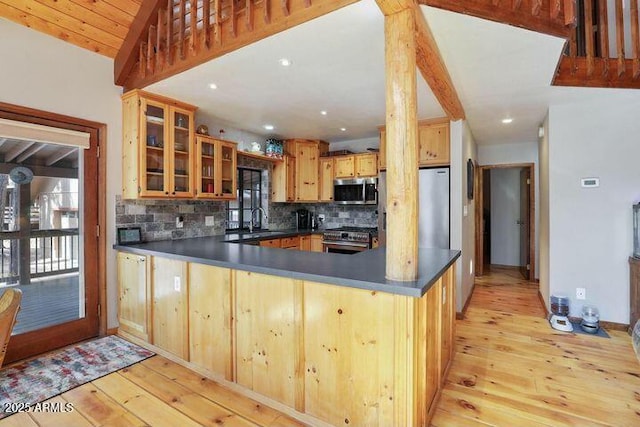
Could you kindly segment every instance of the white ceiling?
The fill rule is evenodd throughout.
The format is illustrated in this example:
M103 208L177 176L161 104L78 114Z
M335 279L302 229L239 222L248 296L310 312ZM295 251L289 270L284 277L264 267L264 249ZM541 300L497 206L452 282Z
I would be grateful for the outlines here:
M385 122L384 61L384 18L374 0L363 0L356 3L149 86L147 90L197 105L204 116L215 117L241 130L279 137L317 138L333 142L377 136L377 127ZM597 89L558 88L549 86L564 44L562 39L442 10L420 6L430 26L465 110L474 137L479 144L537 141L537 131L552 101L574 99L599 93ZM418 115L420 119L445 116L443 111L418 72ZM285 56L294 64L283 68L277 61ZM505 126L500 120L508 115L514 122ZM276 128L270 133L262 127L270 123ZM208 83L216 83L219 89L211 90ZM325 116L320 114L321 109L329 113Z

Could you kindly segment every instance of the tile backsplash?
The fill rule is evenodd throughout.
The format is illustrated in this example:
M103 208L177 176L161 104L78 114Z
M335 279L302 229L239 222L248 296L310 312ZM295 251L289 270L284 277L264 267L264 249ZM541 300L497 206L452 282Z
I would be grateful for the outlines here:
M220 235L225 233L226 221L226 201L174 200L123 200L120 196L116 196L116 227L139 226L142 232L143 241L151 241ZM321 228L333 228L344 226L377 227L376 206L342 205L327 203L300 204L288 203L274 203L269 201L272 166L270 162L238 155L238 166L253 168L262 170L263 188L263 204L268 216L266 227L272 230L291 229L296 227L295 210L303 208L317 214L325 214L325 221L321 224ZM184 220L183 228L176 228L176 219L180 215ZM213 226L205 226L206 216L213 216Z

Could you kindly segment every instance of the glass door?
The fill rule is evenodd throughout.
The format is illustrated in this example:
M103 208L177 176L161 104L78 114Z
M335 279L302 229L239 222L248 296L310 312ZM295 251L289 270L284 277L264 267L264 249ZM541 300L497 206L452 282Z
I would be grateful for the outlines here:
M218 188L215 182L215 174L216 170L215 159L216 159L215 150L216 145L214 140L202 137L198 137L198 145L199 149L198 158L198 170L201 178L198 181L199 189L198 193L199 197L217 197Z
M7 352L5 363L24 358L98 335L98 237L95 231L98 224L98 182L97 129L66 124L73 130L86 129L90 136L90 147L69 146L54 142L37 142L8 138L0 148L0 210L0 288L16 288L21 290L23 295L21 306Z
M221 192L220 197L231 199L236 199L236 145L233 143L229 143L220 141L220 156L221 164L220 168L221 176L220 188Z
M144 196L163 196L168 195L167 181L165 177L168 167L168 160L166 155L167 149L166 127L167 113L165 106L160 103L142 99L142 108L141 139L146 142L141 145L141 167L142 173L140 185L141 185L140 194Z
M191 112L172 108L173 115L172 120L172 165L171 172L173 177L172 182L171 195L181 197L192 197L193 193L191 185L192 145L193 119Z

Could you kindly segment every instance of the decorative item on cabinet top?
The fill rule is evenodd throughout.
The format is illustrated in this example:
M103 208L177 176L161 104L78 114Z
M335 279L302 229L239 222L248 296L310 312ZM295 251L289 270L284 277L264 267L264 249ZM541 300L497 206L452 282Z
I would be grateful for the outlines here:
M196 132L197 133L201 135L205 135L207 136L209 135L209 131L207 126L203 124L202 124L197 127Z

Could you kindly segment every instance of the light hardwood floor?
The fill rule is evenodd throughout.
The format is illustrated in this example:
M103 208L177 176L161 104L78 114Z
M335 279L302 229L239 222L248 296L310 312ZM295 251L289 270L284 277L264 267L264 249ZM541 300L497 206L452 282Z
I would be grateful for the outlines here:
M518 270L494 269L489 275L477 280L472 298L465 319L456 323L456 353L432 425L437 426L601 426L640 426L640 363L636 358L629 335L620 331L608 331L612 339L553 331L544 317L545 312L537 295L538 286L522 280Z
M521 280L518 271L498 269L478 280L465 319L456 323L456 354L432 425L445 427L490 425L510 427L529 426L640 426L640 364L635 357L628 334L610 330L611 339L562 333L551 329L544 317L544 312L537 295L537 285ZM17 414L0 421L0 426L153 426L230 425L292 426L301 424L279 412L244 397L160 356L156 356L129 368L99 379L54 398L52 402L73 403L75 411L63 414L55 413Z

